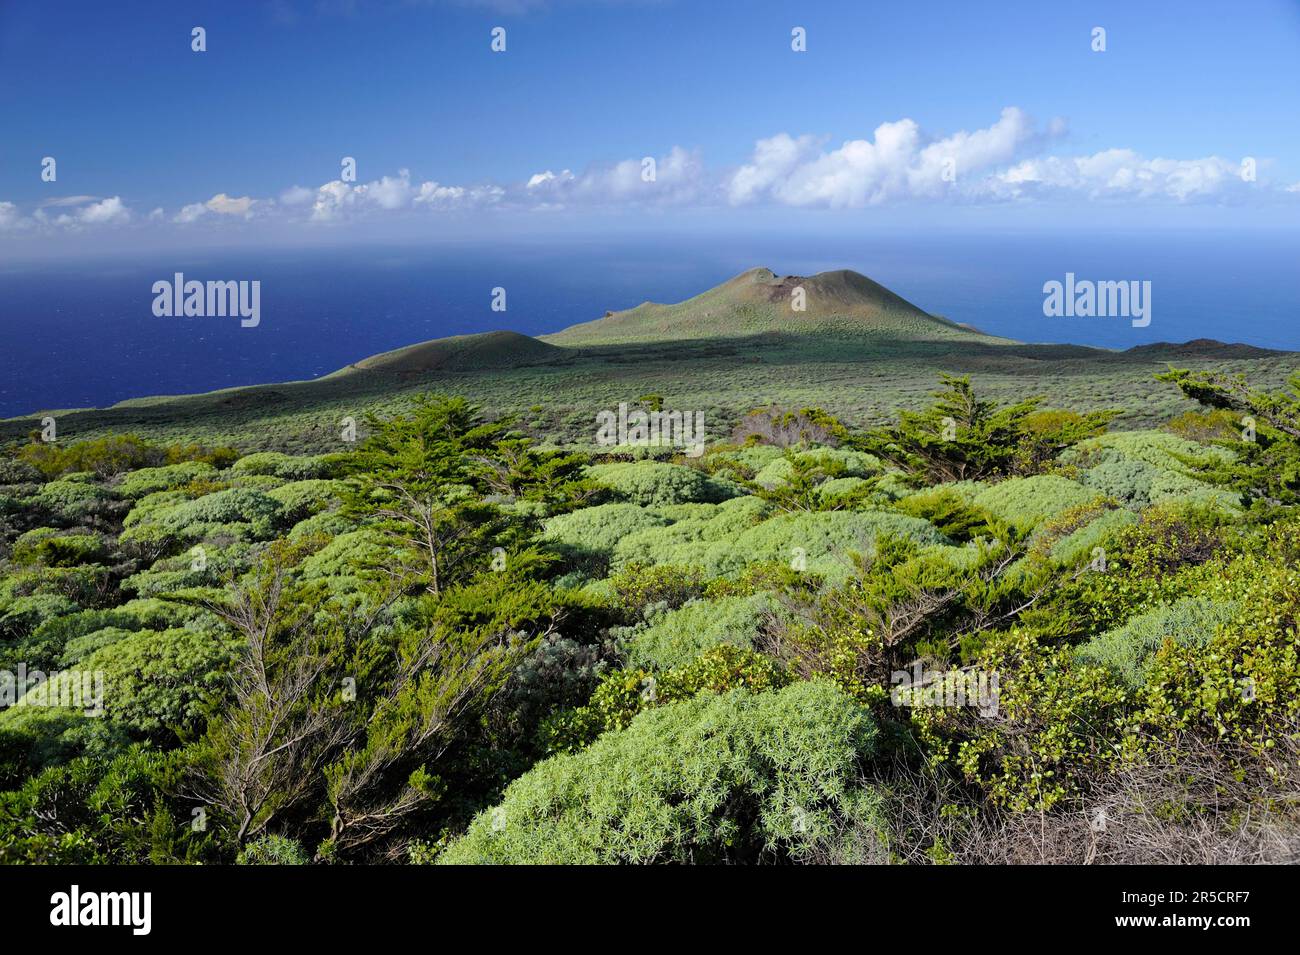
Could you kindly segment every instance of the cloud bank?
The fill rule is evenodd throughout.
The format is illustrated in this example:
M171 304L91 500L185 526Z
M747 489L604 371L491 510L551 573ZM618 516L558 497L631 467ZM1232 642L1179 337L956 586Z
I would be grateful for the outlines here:
M1068 130L1061 119L1042 124L1012 105L987 127L929 136L915 119L905 118L878 125L870 136L830 146L824 136L779 132L757 141L743 164L711 168L699 152L673 145L665 154L590 165L582 171L541 169L514 183L451 184L413 178L409 168L366 182L335 180L311 187L293 184L274 197L215 195L186 204L172 212L159 208L144 216L134 214L122 197L69 196L45 200L28 212L12 201L0 201L0 233L80 231L92 228L169 225L186 229L270 220L323 228L387 216L478 213L490 210L541 212L606 208L781 207L845 210L912 203L1028 203L1056 201L1142 203L1293 203L1300 197L1300 184L1271 183L1261 173L1268 161L1255 159L1146 157L1128 148L1112 148L1086 155L1061 154Z

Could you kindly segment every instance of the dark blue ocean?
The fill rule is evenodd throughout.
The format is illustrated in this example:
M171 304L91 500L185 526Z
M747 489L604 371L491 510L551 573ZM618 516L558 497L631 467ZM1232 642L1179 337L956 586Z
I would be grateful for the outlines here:
M432 338L504 328L539 335L647 300L677 302L753 266L766 266L784 275L847 267L866 274L927 310L999 335L1035 342L1073 342L1120 349L1143 343L1208 338L1300 351L1300 231L1223 234L948 235L842 239L754 237L538 241L512 245L402 246L226 253L182 252L31 265L0 262L0 417L46 409L97 406L144 395L185 393L318 376L374 353ZM1044 318L1042 285L1068 272L1080 279L1152 281L1152 322L1142 329L1121 318ZM155 318L151 286L179 271L188 279L261 281L261 323L242 329L237 318ZM506 288L506 312L492 311L492 289Z

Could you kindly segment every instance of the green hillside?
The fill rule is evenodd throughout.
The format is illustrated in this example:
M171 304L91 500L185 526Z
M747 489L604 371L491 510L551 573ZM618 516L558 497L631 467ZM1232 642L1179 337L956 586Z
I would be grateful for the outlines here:
M590 442L594 413L650 393L662 395L670 407L704 412L716 437L756 406L825 407L853 425L875 425L925 401L937 373L970 374L990 396L1008 400L1038 393L1054 404L1085 409L1123 407L1129 427L1156 423L1192 406L1174 391L1152 380L1169 363L1245 374L1262 386L1279 386L1300 364L1300 356L1208 341L1146 346L1118 352L1071 345L1028 344L990 336L927 313L871 280L849 270L780 278L768 269L753 269L680 304L645 304L535 339L509 330L439 339L364 358L321 379L249 386L196 395L137 398L108 408L55 411L60 434L77 439L127 431L158 439L228 443L244 449L334 450L341 418L402 411L422 391L457 393L481 404L489 414L519 414L534 435L555 442ZM0 442L25 439L41 416L0 421ZM806 292L806 311L794 312L790 302L796 286Z
M570 347L647 342L749 337L774 334L799 336L811 334L849 340L997 341L927 313L867 277L848 270L828 271L810 277L794 276L779 277L767 268L755 268L684 302L666 305L648 302L541 338L545 341ZM796 310L793 302L796 289L803 289L804 309Z

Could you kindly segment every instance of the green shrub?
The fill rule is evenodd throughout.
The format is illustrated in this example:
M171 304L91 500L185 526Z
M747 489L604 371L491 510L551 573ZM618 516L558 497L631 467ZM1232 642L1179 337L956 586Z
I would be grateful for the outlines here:
M15 485L39 483L45 479L45 475L34 465L27 461L20 459L0 456L0 485Z
M667 671L655 672L637 668L611 671L603 676L585 705L554 714L543 721L539 734L542 747L546 752L575 752L587 746L603 733L625 728L637 714L648 708L689 699L703 692L720 693L742 688L758 692L782 686L790 681L787 671L771 658L747 648L723 644L703 651L687 663Z
M566 863L737 862L804 858L851 825L878 828L878 797L860 784L860 762L873 751L877 731L867 712L827 684L801 683L773 693L734 692L721 696L708 695L642 712L626 729L606 734L581 754L551 757L510 785L500 806L477 816L467 832L438 858L440 863Z
M1028 532L1044 521L1070 508L1088 503L1098 496L1096 492L1058 475L1047 474L1024 478L1011 478L986 489L975 496L973 504L1023 532Z
M280 518L284 524L295 523L330 508L338 503L339 485L333 480L311 479L288 483L267 492L267 496L283 505Z
M676 464L652 461L595 465L587 468L587 476L608 488L621 500L648 507L687 503L718 503L744 493L743 489L731 482L716 479L694 468Z
M772 507L757 498L745 496L716 505L694 505L670 516L663 510L655 512L660 522L630 532L613 542L616 559L621 564L690 564L690 554L700 551L703 544L730 540L753 527L772 514Z
M210 861L212 834L191 828L190 804L177 797L188 769L185 751L164 754L134 747L110 757L94 755L77 758L66 765L53 766L26 781L20 790L0 794L0 864L173 864L179 862Z
M620 603L632 614L640 614L646 607L656 605L676 608L702 595L709 582L709 577L701 568L670 565L649 566L635 563L625 565L609 579Z
M921 706L910 709L911 718L936 764L949 763L984 790L990 801L1016 811L1046 810L1085 789L1094 775L1104 773L1119 755L1119 720L1126 697L1122 686L1103 668L1078 664L1071 649L1040 646L1028 633L998 634L981 652L976 669L997 676L996 719L986 719L970 708Z
M135 500L157 492L178 489L197 480L211 480L217 476L217 469L210 464L203 462L184 462L181 463L137 470L125 475L116 487L117 493L124 498Z
M1275 758L1283 738L1293 740L1300 714L1300 575L1295 564L1296 531L1292 526L1279 533L1292 535L1283 561L1273 538L1264 554L1246 559L1245 584L1232 612L1208 640L1164 641L1147 662L1145 682L1138 696L1139 708L1128 728L1127 749L1140 755L1144 747L1167 749L1188 732L1215 742L1230 760L1243 758L1241 750L1259 760Z
M223 670L232 653L229 643L212 634L186 629L172 629L164 631L138 631L93 653L80 662L79 671L104 673L104 707L107 718L136 734L164 739L194 732L201 727L206 706L225 689ZM52 680L48 690L51 695L60 691ZM71 679L71 674L62 674L59 679Z
M277 835L266 835L253 840L244 846L237 859L238 865L308 865L311 857L297 840Z
M1232 461L1232 453L1220 447L1207 447L1167 432L1151 430L1113 432L1083 441L1064 455L1063 459L1071 463L1082 463L1108 450L1126 459L1141 461L1167 471L1172 471L1186 475L1191 473L1187 460L1204 464L1216 461Z
M192 540L198 540L219 526L244 524L248 525L252 534L258 537L270 537L281 518L283 508L279 501L257 490L241 488L230 488L172 507L157 515L158 522L171 531Z
M16 788L27 778L81 756L109 757L130 742L124 728L78 710L56 707L16 706L0 712L0 790Z
M1126 509L1106 510L1063 537L1054 541L1050 550L1050 559L1060 566L1074 566L1083 561L1092 560L1095 548L1112 549L1111 544L1124 529L1138 523L1137 515Z
M313 515L297 522L286 535L287 539L297 541L315 537L335 538L358 530L357 522L339 512L330 510Z
M603 576L616 545L621 541L639 531L669 523L668 519L652 511L631 503L610 503L587 508L555 517L547 522L543 539L552 543L573 563L593 577Z
M266 451L253 453L241 457L231 465L230 470L237 474L244 474L278 476L278 471L290 462L291 456L280 452Z
M43 485L32 499L33 503L69 524L77 524L98 518L109 517L115 513L115 498L111 492L100 485L73 480L60 479Z
M700 534L689 540L674 527L631 535L615 549L616 566L633 561L698 566L713 575L735 575L752 563L781 563L834 580L843 578L852 572L851 552L870 552L878 535L889 534L907 538L923 545L946 543L946 538L925 520L884 511L860 512L805 512L781 514L755 525L745 520L737 532Z
M1135 510L1140 510L1151 502L1153 485L1157 479L1166 473L1155 466L1139 459L1116 456L1105 460L1081 474L1081 484L1116 501L1123 506Z
M11 559L17 564L42 564L49 567L67 567L98 562L106 556L107 550L104 540L97 534L65 534L51 528L39 528L22 535L14 544Z
M882 465L879 459L869 453L838 448L816 448L791 453L794 460L804 464L820 465L835 478L866 478L881 473ZM769 488L788 481L793 473L793 466L789 457L782 456L768 462L754 477L754 483Z
M696 658L702 651L724 644L750 648L762 622L769 615L777 612L777 602L767 595L759 594L745 597L729 597L708 601L694 601L674 610L659 614L647 624L628 631L627 661L633 666L648 669L668 669L681 666Z
M1132 689L1144 684L1147 666L1152 655L1168 640L1180 646L1202 646L1211 640L1219 626L1231 622L1237 612L1237 605L1195 597L1183 598L1134 617L1122 626L1103 633L1077 648L1078 657L1083 662L1109 669Z
M22 596L8 601L0 602L0 638L11 640L31 633L48 620L72 613L79 609L77 603L68 597L56 594L40 593Z

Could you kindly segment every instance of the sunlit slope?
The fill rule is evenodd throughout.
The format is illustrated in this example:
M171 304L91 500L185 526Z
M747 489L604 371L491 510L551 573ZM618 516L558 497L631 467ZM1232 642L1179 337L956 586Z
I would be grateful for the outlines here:
M849 270L828 271L811 276L777 276L767 268L754 268L689 300L674 304L647 303L542 337L542 341L569 347L746 337L771 334L830 336L839 340L864 338L945 341L965 340L992 343L1000 341L928 313L865 276ZM803 290L803 310L796 309L799 288Z

